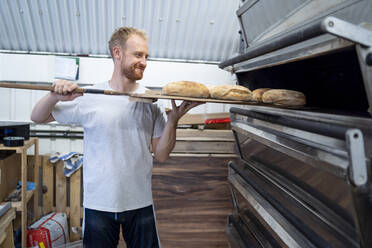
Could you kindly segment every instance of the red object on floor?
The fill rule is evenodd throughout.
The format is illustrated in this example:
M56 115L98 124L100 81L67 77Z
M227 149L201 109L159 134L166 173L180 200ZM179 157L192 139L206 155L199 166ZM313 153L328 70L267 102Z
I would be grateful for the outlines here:
M37 247L44 248L42 247L48 248L52 248L52 243L49 230L45 228L41 227L41 228L29 230L27 232L27 247Z
M203 122L206 124L222 123L230 123L230 118L221 118L219 119L207 119Z
M34 248L38 247L43 248L52 248L53 246L57 246L68 242L68 236L66 236L66 231L67 223L62 222L66 219L61 218L66 215L60 213L52 213L46 216L45 216L31 226L31 229L27 229L27 248ZM64 223L66 225L64 228Z

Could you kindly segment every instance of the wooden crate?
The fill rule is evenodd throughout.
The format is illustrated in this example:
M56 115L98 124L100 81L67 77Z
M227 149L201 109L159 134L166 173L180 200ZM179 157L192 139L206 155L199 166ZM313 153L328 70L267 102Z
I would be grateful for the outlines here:
M76 227L80 230L81 226L83 213L82 202L82 170L80 169L73 174L69 178L64 175L63 170L63 162L59 160L56 164L49 163L49 156L41 156L41 168L42 172L41 181L41 185L43 185L42 204L41 210L43 215L47 214L53 211L66 213L68 217L70 241L75 241L80 239L82 235L72 232L72 227Z

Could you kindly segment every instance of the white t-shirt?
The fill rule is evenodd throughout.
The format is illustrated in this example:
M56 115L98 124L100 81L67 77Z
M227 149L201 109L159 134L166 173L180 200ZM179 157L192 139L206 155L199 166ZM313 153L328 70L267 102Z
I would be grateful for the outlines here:
M57 122L68 124L80 124L84 129L84 160L83 173L84 195L84 207L101 211L118 212L146 207L153 204L151 182L153 160L149 149L151 144L151 138L161 137L165 124L165 120L159 108L154 104L139 102L131 102L127 96L112 96L96 94L86 94L72 101L58 102L51 114ZM91 86L97 89L110 89L108 82ZM135 93L142 93L146 88L139 86Z

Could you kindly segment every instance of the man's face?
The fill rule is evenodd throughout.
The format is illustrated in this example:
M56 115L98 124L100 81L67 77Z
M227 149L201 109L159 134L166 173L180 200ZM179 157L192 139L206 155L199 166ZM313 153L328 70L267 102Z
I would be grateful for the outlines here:
M147 65L148 52L148 48L147 43L143 38L137 35L133 34L128 38L125 46L123 47L122 52L123 55L121 63L121 74L131 80L138 80L142 79L144 71Z

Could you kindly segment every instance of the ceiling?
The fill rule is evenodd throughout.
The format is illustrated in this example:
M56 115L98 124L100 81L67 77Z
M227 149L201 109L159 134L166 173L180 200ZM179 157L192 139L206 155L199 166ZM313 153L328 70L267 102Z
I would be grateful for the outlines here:
M222 61L237 54L239 45L239 26L236 14L240 0L110 0L0 0L0 50L7 52L45 53L102 56L109 56L107 42L115 29L122 26L132 26L146 30L149 36L150 59L178 60L182 61L217 62Z

